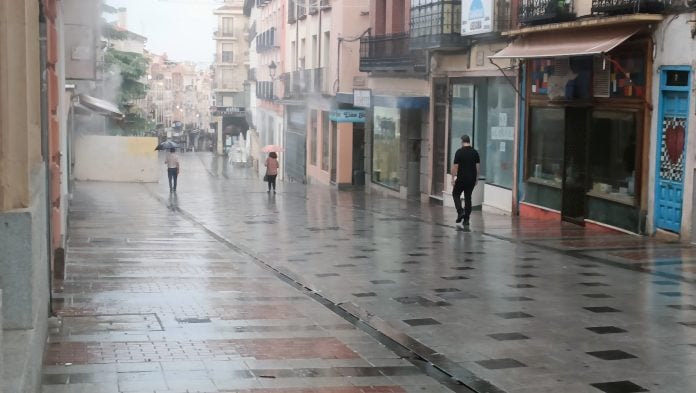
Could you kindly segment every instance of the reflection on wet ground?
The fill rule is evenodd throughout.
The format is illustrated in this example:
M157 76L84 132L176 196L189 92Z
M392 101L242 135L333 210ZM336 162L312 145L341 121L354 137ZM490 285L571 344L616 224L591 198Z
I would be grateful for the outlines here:
M427 392L464 391L462 386L441 384L447 379L423 366L432 363L478 392L696 392L695 249L686 246L557 223L532 221L475 213L469 231L456 230L451 211L408 201L384 198L361 191L340 192L324 187L280 183L278 195L267 196L263 183L246 168L230 166L213 156L186 154L178 194L170 196L166 185L78 184L73 210L66 283L56 294L56 308L63 324L52 333L46 355L45 392L105 391L296 392Z

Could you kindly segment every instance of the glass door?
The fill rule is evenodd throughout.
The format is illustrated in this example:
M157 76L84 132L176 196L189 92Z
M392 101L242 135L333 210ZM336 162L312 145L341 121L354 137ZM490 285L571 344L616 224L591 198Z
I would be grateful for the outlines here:
M475 134L474 136L476 118L475 113L475 107L476 95L475 85L471 83L457 83L452 85L452 93L451 114L449 147L448 168L450 168L456 152L461 146L461 136L467 134L472 140L472 145L476 146Z
M587 188L587 130L591 112L590 108L566 108L566 115L563 179L562 192L562 204L561 213L564 220L582 225L586 216L585 204Z
M432 178L431 195L437 198L442 198L442 192L446 189L445 181L446 163L448 158L446 153L447 143L447 108L448 100L447 83L446 79L436 79L434 82L434 116L433 121L434 125L433 146Z

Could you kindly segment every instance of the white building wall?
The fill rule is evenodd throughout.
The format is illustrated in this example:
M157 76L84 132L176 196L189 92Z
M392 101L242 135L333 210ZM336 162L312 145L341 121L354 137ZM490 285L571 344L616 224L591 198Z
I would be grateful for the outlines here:
M655 210L655 188L657 159L659 154L657 141L658 135L660 87L660 75L662 66L670 66L685 65L691 67L691 85L690 104L686 145L686 161L684 171L684 195L682 215L681 238L685 241L693 241L696 234L694 227L694 179L696 172L696 110L696 101L694 85L696 62L696 41L692 37L693 24L688 21L694 19L694 15L685 13L669 17L657 27L654 34L655 54L653 66L652 101L654 108L652 114L650 129L649 180L647 192L648 198L648 206L647 233L655 232L654 214Z

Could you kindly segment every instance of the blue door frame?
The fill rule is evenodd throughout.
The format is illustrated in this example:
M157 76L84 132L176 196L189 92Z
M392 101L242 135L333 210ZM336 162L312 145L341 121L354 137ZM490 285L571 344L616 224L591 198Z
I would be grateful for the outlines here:
M660 68L660 90L657 126L655 182L654 223L655 230L661 229L679 233L681 229L683 195L688 131L689 103L689 96L692 79L691 66L665 66ZM670 71L688 71L688 81L686 86L678 86L668 85L667 76Z

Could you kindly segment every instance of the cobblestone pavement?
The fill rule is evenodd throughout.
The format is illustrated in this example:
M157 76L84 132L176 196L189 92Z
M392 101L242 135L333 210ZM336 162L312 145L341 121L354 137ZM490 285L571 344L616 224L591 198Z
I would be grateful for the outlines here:
M51 331L44 358L43 393L186 392L293 393L362 393L471 392L448 381L445 375L402 348L389 349L370 335L369 329L360 329L313 298L311 293L287 282L276 272L214 237L199 226L163 205L141 185L127 184L84 183L77 185L77 193L72 203L70 239L66 280L54 293L53 307L59 321ZM440 382L452 385L450 390Z
M361 386L345 392L417 391L435 392L464 389L423 375L429 362L477 392L597 392L618 393L645 392L684 393L696 391L696 250L689 246L551 222L521 221L503 216L474 214L470 231L455 227L451 210L357 192L338 192L325 187L281 184L277 195L265 193L264 185L246 169L233 167L209 155L184 155L178 195L170 197L166 185L79 184L73 211L68 278L56 304L63 323L52 335L46 358L46 392L105 378L123 391L205 391L280 388L274 392L300 392L302 387L332 387L315 392L342 392L346 386ZM200 379L211 385L176 385L179 381L196 384ZM218 385L221 376L232 385Z

